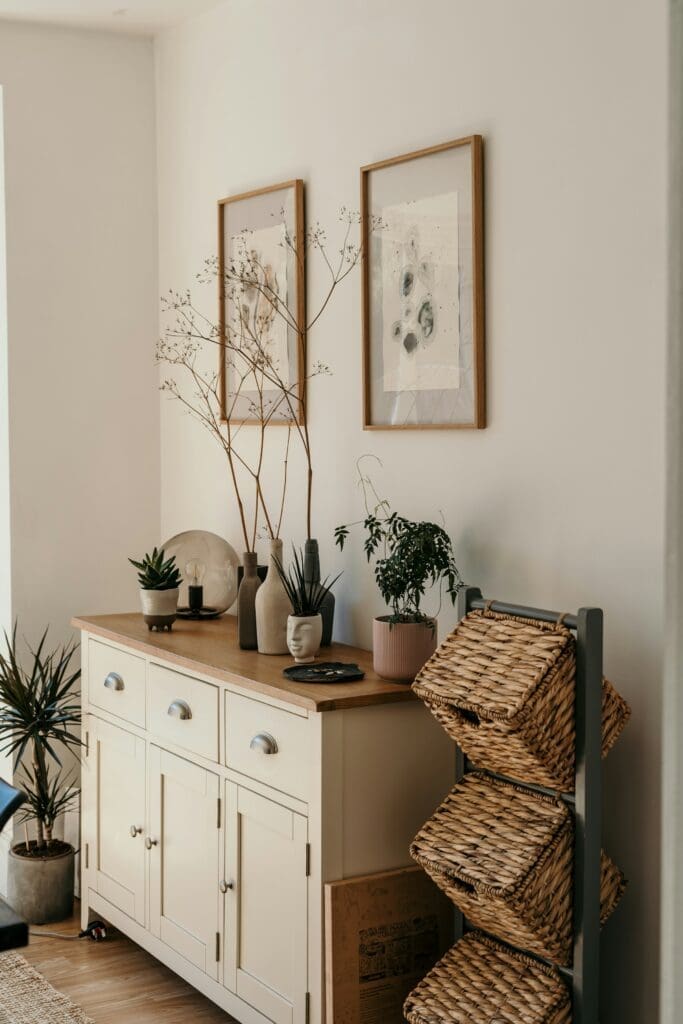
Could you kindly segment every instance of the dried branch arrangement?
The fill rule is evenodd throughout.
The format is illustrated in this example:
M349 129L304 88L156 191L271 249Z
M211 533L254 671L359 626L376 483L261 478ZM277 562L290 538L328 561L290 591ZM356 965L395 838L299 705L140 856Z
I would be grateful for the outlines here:
M363 259L362 243L353 239L360 221L359 215L342 207L343 238L337 253L332 257L325 231L318 223L306 231L304 246L285 229L282 245L301 268L315 255L325 269L327 280L320 303L312 315L302 317L286 302L273 281L271 270L249 245L249 232L245 232L234 256L219 267L218 259L207 260L198 280L203 284L219 281L220 290L233 313L221 326L204 316L194 304L190 292L169 291L162 299L162 309L169 323L157 347L157 361L173 370L159 385L208 430L225 454L239 512L245 551L254 551L261 521L270 539L279 537L288 485L288 464L292 434L301 446L306 462L306 538L311 538L313 471L312 449L307 414L307 386L314 377L331 373L326 363L309 361L309 337L328 307L335 291ZM277 496L265 496L263 470L269 427L279 423L278 431L286 430L282 474ZM272 351L270 341L272 325L279 318L296 341L302 377L293 384ZM207 369L207 352L215 348L220 357L218 370ZM257 429L257 445L241 444L244 430ZM239 403L247 405L249 422L234 417Z

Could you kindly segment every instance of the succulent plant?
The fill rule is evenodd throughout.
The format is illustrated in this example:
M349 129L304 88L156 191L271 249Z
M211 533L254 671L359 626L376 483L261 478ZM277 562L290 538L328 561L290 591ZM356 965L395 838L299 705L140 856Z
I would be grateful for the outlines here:
M283 567L279 561L275 559L276 568L292 606L292 614L296 617L306 617L318 614L324 599L327 593L340 577L341 572L330 582L329 575L322 583L306 579L304 569L304 560L301 552L293 548L294 561L288 572Z
M175 562L175 555L165 561L165 553L163 548L159 550L155 547L151 555L146 553L140 562L129 558L129 562L138 570L138 580L141 590L152 590L161 591L174 589L180 585L181 581L180 572Z

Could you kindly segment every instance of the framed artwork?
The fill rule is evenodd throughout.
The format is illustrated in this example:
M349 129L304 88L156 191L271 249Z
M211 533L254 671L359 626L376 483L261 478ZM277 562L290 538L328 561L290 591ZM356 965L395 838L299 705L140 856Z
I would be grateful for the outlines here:
M483 149L481 136L475 135L361 167L361 220L365 258L363 262L363 312L364 429L484 428L485 424L484 281L483 224Z
M218 203L218 258L221 415L232 423L285 424L303 420L305 376L300 328L305 324L305 289L304 188L302 180L298 179L222 199Z

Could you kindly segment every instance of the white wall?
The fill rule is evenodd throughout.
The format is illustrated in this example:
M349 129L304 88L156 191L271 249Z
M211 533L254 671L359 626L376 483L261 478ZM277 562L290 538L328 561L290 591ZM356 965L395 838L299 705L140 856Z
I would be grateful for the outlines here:
M136 577L125 559L159 540L159 413L153 355L157 328L156 174L153 54L150 40L0 22L0 81L4 102L4 154L7 236L8 376L5 380L3 244L0 240L0 627L16 615L21 634L34 644L48 624L53 645L73 635L68 622L73 615L136 608ZM7 829L0 838L0 891L5 891ZM9 778L12 768L2 762L2 774Z
M9 445L9 395L6 274L5 228L3 101L2 88L0 84L0 630L7 630L11 622L11 569L10 508L9 479L10 466ZM0 766L4 766L4 758L0 757Z
M666 79L666 1L457 0L348 0L338 3L233 0L157 39L160 285L187 287L205 256L215 254L215 199L300 175L307 181L308 218L331 226L340 204L357 205L359 165L475 131L485 135L489 428L480 433L362 433L359 280L348 283L312 339L313 356L331 364L335 376L315 383L309 408L317 471L314 532L321 540L325 570L346 570L338 589L339 636L369 644L371 617L382 608L356 540L347 556L333 552L332 528L361 514L353 462L364 451L381 455L385 468L376 480L398 510L412 517L445 516L465 576L490 595L563 609L594 603L606 609L606 670L633 705L633 721L606 767L605 844L632 880L627 898L604 935L604 1024L640 1024L657 1016L660 713L664 483ZM237 519L222 458L202 430L162 400L162 534L196 526L217 530L242 549ZM303 541L302 477L291 492L284 541ZM320 292L321 274L311 268L311 291ZM455 622L450 608L441 615L442 632ZM213 291L200 300L213 316Z
M158 540L159 490L159 417L153 354L157 328L156 189L153 47L148 39L4 23L0 23L0 83L4 89L9 328L12 558L12 606L22 632L34 640L49 623L55 640L67 635L71 615L136 607L135 577L125 558Z
M678 1024L683 1003L683 979L680 970L683 954L683 817L680 796L683 784L683 753L681 745L683 714L683 522L683 0L671 0L669 125L670 129L669 196L669 347L667 404L668 420L668 438L667 478L668 482L666 586L663 741L663 770L662 901L662 985L661 1024Z

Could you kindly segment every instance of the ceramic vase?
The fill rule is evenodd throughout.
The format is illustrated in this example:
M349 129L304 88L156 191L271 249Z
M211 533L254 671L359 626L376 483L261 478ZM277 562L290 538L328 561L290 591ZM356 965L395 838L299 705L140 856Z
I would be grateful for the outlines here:
M243 556L244 573L239 588L237 600L238 640L241 649L250 650L258 649L257 636L255 603L257 592L261 584L257 571L257 556L255 552L246 552Z
M434 653L437 645L437 621L431 618L428 622L406 623L390 623L388 615L373 619L373 666L376 673L383 678L404 682L412 682L429 657Z
M292 607L279 574L276 563L283 564L283 545L281 540L275 539L270 541L270 557L266 578L256 593L255 604L256 626L259 653L271 655L287 654L287 620L292 611Z
M318 541L314 539L309 539L305 541L304 554L304 577L307 582L321 585L321 576ZM320 613L322 617L322 633L321 646L328 646L332 643L332 639L335 603L334 593L326 589L320 608Z
M320 613L310 616L301 616L289 615L287 622L287 645L290 652L298 664L304 664L313 662L320 649L323 626L322 615Z
M171 630L172 625L176 618L179 593L179 587L163 590L149 590L141 589L140 594L143 618L150 630Z

